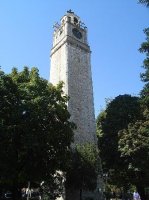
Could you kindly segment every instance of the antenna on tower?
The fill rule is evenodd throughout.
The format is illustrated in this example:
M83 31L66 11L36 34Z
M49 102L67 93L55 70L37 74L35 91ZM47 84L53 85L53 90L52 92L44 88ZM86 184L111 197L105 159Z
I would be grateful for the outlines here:
M80 21L80 27L86 29L88 27L86 27L84 22Z
M74 14L74 13L71 9L67 11L67 13L71 13Z
M54 30L55 31L60 28L60 24L57 22L55 22L53 26Z

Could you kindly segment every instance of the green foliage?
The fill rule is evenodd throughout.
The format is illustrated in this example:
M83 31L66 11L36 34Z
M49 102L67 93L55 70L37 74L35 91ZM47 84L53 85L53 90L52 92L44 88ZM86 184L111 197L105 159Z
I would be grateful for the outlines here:
M149 158L148 153L149 155L149 122L147 121L145 122L141 121L137 121L136 123L128 125L128 129L126 129L119 131L119 138L120 136L119 143L119 149L121 152L121 156L126 157L129 167L129 169L140 170L138 171L142 170L145 171L145 169L149 168L147 167L149 164Z
M103 133L101 134L100 134L98 142L100 151L101 158L103 163L103 168L114 168L118 165L120 156L118 150L118 131L124 128L126 128L129 123L135 121L139 116L140 118L140 106L137 97L132 97L129 95L120 95L117 97L112 101L108 104L106 110L99 115L97 119L97 132Z
M143 66L145 70L145 72L141 74L141 80L146 83L145 84L141 92L141 97L142 103L144 107L144 114L148 120L149 118L149 28L148 28L144 30L144 32L146 35L146 42L143 42L140 49L139 49L141 53L145 53L146 57L144 60L143 65Z
M61 193L62 194L64 190L64 186L63 182L64 176L63 178L63 173L62 173L58 171L54 174L54 175L50 177L51 178L43 182L42 183L42 184L40 188L40 192L43 200L55 200L58 196L59 198Z
M102 163L103 171L108 174L108 182L112 184L116 185L119 187L123 187L127 188L129 183L128 181L127 172L127 164L118 149L119 141L118 135L119 131L127 127L129 123L133 123L134 122L138 119L142 119L141 109L139 99L138 97L133 97L130 95L120 95L107 104L106 110L101 112L98 117L97 120L98 146L99 144L100 155Z
M146 58L144 59L143 66L145 70L145 72L141 74L141 80L146 83L145 84L140 94L140 101L142 113L142 118L140 121L139 117L135 122L128 124L128 127L124 129L119 131L119 150L123 159L127 166L127 170L128 182L132 183L132 184L136 185L137 189L140 190L140 193L143 199L145 199L144 188L144 187L148 187L149 183L149 172L148 168L149 164L149 94L149 41L149 29L145 29L146 38L146 42L143 42L141 45L140 52L146 54Z
M141 45L140 52L146 54L146 57L143 63L143 66L145 70L145 72L141 74L141 78L144 83L145 81L145 85L142 90L140 94L140 101L141 109L138 108L142 113L139 118L139 114L138 116L137 114L133 121L128 121L126 127L122 128L118 131L118 150L120 154L120 158L122 159L125 166L126 175L125 175L127 182L132 184L136 186L141 195L143 199L145 199L144 188L149 186L149 172L148 168L149 162L149 94L149 40L149 29L145 29L146 38L146 42L143 42ZM135 113L133 109L134 114L136 114L136 111Z
M38 184L42 181L50 180L53 181L53 176L57 170L66 170L70 151L70 145L73 140L73 129L75 128L74 124L70 122L70 115L67 109L67 103L68 97L63 95L61 82L56 88L50 84L44 79L39 77L39 73L37 68L32 68L30 71L26 66L23 71L19 72L14 68L11 74L7 75L4 72L0 71L0 92L1 96L0 101L0 152L1 150L0 159L0 183L4 185L5 184L10 187L25 187L28 181Z
M102 128L102 123L106 118L106 112L105 111L101 111L98 116L96 122L96 133L98 138L102 137L100 138L102 138L104 134Z
M139 3L145 4L148 8L149 6L149 0L139 0Z
M127 165L127 172L128 182L136 186L143 199L145 199L144 188L149 186L149 168L148 170L149 163L149 121L136 121L135 123L131 124L129 124L127 129L121 130L119 133L119 150L121 153L121 157L123 157L124 161Z
M89 190L93 190L96 188L98 171L99 171L99 167L98 152L96 146L92 144L88 143L81 145L77 145L75 149L73 149L72 154L70 166L70 168L67 174L66 179L66 185L67 187L81 190L84 189Z
M132 97L129 95L121 95L117 97L113 100L108 103L106 109L100 113L97 119L97 132L99 149L102 162L103 170L109 174L108 181L115 185L119 186L125 186L122 188L128 188L129 184L135 185L141 195L142 199L145 199L144 188L149 185L149 172L148 168L149 162L149 28L145 28L144 32L146 35L146 41L141 44L139 51L147 56L146 57L143 63L144 73L141 74L141 79L145 84L141 92L140 93L140 97ZM139 2L149 6L149 0L140 0Z

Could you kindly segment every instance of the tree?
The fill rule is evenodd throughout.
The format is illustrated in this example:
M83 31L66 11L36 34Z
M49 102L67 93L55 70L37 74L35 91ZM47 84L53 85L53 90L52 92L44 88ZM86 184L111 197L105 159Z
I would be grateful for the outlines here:
M139 49L141 53L145 53L146 54L146 58L144 59L143 66L145 70L145 72L141 74L141 80L146 83L145 84L140 94L140 101L143 113L143 117L141 121L139 120L132 124L132 123L127 126L129 127L119 132L119 149L121 153L121 156L124 158L128 165L128 171L130 179L129 181L135 185L140 193L143 199L145 199L145 193L144 189L149 185L148 178L149 180L149 172L148 168L149 162L149 112L149 60L149 29L145 29L144 31L147 37L146 38L146 42L142 42L140 49Z
M142 105L143 104L144 105L144 109L146 118L149 118L149 28L148 28L144 30L144 32L146 35L146 42L143 42L141 45L140 49L139 49L141 53L145 53L146 54L146 58L145 58L143 63L143 67L145 70L145 72L141 74L141 79L145 84L141 92Z
M140 105L138 97L133 97L130 95L119 95L113 100L107 104L106 110L102 112L97 119L97 124L98 142L100 153L100 155L102 162L103 171L106 173L108 172L109 176L109 181L111 177L111 179L112 183L118 186L127 186L127 178L126 173L127 175L127 169L123 157L122 159L120 153L118 150L118 132L123 129L127 127L129 123L133 123L134 122L138 119L142 118Z
M139 0L139 3L145 4L148 8L149 6L149 0Z
M149 162L149 121L138 121L132 124L129 124L127 129L122 129L124 130L119 131L119 149L121 153L121 157L123 157L125 161L126 164L127 162L127 167L128 181L132 184L136 186L138 191L141 195L142 198L145 199L145 193L144 188L148 186L149 184L149 168L148 170Z
M82 199L82 191L85 190L89 190L91 191L95 189L97 185L97 175L99 174L100 164L98 157L98 153L97 148L95 145L88 143L84 143L86 144L78 145L77 145L75 149L72 150L72 155L70 165L70 167L66 175L66 188L69 188L69 190L73 189L74 190L79 190L80 192L79 197L80 195L80 200Z
M0 183L8 187L13 191L14 199L20 199L18 191L23 187L26 187L29 180L33 186L33 184L39 186L42 181L49 184L54 185L54 179L58 178L55 175L57 170L66 170L70 151L70 145L73 140L73 129L75 128L74 124L70 121L70 115L67 109L67 105L68 97L63 94L62 89L62 82L56 88L50 84L44 79L39 76L37 68L32 68L30 71L26 66L22 72L18 72L17 69L13 69L11 73L7 75L1 71L0 74L0 92L1 96L0 103L0 152L1 150L0 159L1 160L0 167ZM58 191L56 195L59 195Z

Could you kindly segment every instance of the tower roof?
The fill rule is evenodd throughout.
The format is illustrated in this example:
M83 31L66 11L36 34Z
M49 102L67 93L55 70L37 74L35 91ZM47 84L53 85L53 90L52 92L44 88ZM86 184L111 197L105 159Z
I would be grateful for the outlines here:
M78 19L78 21L80 21L80 17L78 16L70 9L71 10L67 10L67 12L62 18L65 16L72 17L74 17Z
M71 13L74 14L74 13L71 9L67 11L67 13Z
M81 20L79 16L78 16L70 9L71 10L67 10L66 14L61 18L61 25L63 21L63 20L67 18L71 19L69 20L70 22L75 24L79 26L80 28L85 29L87 28L83 22Z

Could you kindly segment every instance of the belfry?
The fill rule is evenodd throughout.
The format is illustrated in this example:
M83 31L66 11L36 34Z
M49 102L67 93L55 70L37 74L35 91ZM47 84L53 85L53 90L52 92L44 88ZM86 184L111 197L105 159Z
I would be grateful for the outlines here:
M94 111L92 79L91 68L91 52L90 47L88 43L87 36L87 28L85 25L75 13L70 10L61 18L60 24L56 23L54 26L53 45L51 51L51 60L50 77L50 81L53 85L57 85L60 81L64 81L64 93L68 95L70 98L68 102L68 109L71 115L71 120L76 124L77 128L75 132L74 139L74 145L79 144L91 143L97 145L96 130L95 118Z

